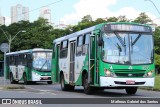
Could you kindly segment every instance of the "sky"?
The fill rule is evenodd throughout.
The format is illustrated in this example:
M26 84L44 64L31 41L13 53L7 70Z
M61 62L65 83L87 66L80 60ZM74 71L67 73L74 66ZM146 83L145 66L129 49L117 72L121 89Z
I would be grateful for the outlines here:
M29 14L29 20L32 22L38 19L40 12L40 8L49 4L53 5L48 6L51 10L51 17L52 23L59 24L59 22L63 22L68 25L71 24L76 24L86 15L91 15L93 20L95 20L98 18L103 18L110 17L114 16L117 17L121 15L125 15L128 19L134 19L142 12L146 12L146 13L156 24L160 25L160 14L149 0L148 1L142 0L0 0L0 15L6 17L6 25L9 25L11 21L10 22L11 12L11 6L14 6L18 4L21 4L26 7L29 7L29 11L31 11ZM160 12L160 0L152 0L158 9Z

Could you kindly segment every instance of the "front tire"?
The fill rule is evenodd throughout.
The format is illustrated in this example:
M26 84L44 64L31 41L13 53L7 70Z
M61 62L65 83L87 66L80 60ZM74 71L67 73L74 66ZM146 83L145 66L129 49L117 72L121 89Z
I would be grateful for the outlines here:
M13 84L14 84L13 74L11 72L10 74L10 83Z
M28 85L29 81L28 83L27 78L26 74L23 75L24 85Z
M13 77L13 75L14 74L10 73L10 83L13 84L18 84L18 81L15 81Z
M60 79L61 87L62 92L63 91L67 91L67 85L65 84L64 75L62 74Z
M73 91L75 87L76 86L73 86L65 84L64 75L61 75L60 81L61 85L61 90L64 91Z
M130 95L134 95L137 91L138 88L136 87L126 87L125 89L127 94Z
M93 92L93 87L89 86L88 79L88 75L86 73L83 78L84 93L87 94L92 94Z

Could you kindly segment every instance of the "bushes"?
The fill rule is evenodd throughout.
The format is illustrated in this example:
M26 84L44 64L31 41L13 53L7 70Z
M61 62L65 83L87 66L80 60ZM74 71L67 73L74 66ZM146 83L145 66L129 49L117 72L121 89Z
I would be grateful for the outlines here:
M156 54L155 53L155 58L156 70L157 73L160 74L160 55Z

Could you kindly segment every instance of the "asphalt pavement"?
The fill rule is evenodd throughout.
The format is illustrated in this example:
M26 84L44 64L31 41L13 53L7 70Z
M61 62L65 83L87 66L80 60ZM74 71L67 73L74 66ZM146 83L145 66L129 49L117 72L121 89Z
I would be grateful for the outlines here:
M83 87L75 87L75 90L73 91L61 91L60 84L55 84L49 85L46 83L39 83L27 85L24 85L25 87L25 89L12 90L4 90L3 87L5 86L9 86L11 85L9 81L10 80L5 80L5 82L3 78L0 78L0 98L160 98L160 92L155 91L151 91L139 89L135 95L127 95L125 91L126 90L107 89L103 91L97 91L92 95L88 95L84 94L83 89ZM142 106L142 104L66 104L68 105L60 104L55 104L57 105L52 104L53 105L49 104L45 105L14 105L11 107L64 107L62 106L69 107L82 107L80 106L87 107L107 107L105 106L119 107L130 106L128 107ZM143 106L148 107L152 106L153 107L159 107L159 104L143 104ZM14 84L12 85L23 86L23 82L19 84ZM10 105L3 105L3 107L10 107ZM0 107L2 106L1 104Z

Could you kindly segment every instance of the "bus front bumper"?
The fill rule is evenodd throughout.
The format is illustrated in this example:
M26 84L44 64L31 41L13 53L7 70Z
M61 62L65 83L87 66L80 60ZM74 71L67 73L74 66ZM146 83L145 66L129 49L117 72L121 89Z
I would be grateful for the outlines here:
M100 86L103 87L121 87L125 86L123 87L128 86L126 87L131 86L132 87L133 86L137 86L135 87L141 86L154 87L154 78L120 78L106 77L100 77Z

